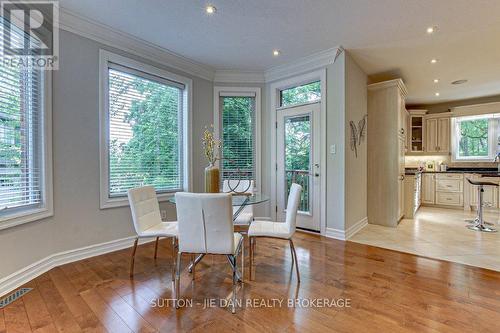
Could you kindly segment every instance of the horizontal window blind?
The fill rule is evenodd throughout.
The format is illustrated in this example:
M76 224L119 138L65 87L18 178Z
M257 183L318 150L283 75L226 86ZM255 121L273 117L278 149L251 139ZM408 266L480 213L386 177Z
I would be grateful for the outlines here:
M24 208L34 208L42 204L43 173L41 160L43 149L42 130L43 118L43 97L42 93L43 75L39 69L31 67L23 67L23 68L7 66L4 62L0 62L0 214L9 214L14 210L20 210ZM11 32L11 41L20 43L26 37L21 30L14 28ZM0 16L0 39L5 40L5 27L10 25L4 25L3 20Z
M146 185L153 185L158 192L168 192L181 190L183 186L183 161L182 150L183 135L182 131L183 85L131 69L116 65L110 64L108 71L108 117L109 135L108 139L109 165L109 198L125 196L128 189Z
M221 113L220 126L223 146L222 153L222 161L221 166L222 180L227 179L232 179L236 177L241 177L245 179L255 179L255 99L254 95L246 96L233 96L226 94L220 96Z

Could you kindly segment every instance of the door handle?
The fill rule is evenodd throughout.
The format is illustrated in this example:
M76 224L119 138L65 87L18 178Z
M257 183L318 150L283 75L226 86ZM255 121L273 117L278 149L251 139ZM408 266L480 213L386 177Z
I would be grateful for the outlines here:
M314 177L318 177L321 175L318 173L316 173L315 172Z

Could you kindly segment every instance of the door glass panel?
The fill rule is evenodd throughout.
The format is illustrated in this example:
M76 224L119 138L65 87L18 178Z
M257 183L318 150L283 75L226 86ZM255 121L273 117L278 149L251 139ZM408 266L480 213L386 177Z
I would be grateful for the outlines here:
M285 160L285 177L286 189L285 198L288 198L289 191L292 183L296 183L302 186L301 200L299 206L299 211L310 213L311 207L310 185L311 181L310 173L311 169L311 119L310 115L299 115L301 116L285 117L285 148L285 152L284 156Z

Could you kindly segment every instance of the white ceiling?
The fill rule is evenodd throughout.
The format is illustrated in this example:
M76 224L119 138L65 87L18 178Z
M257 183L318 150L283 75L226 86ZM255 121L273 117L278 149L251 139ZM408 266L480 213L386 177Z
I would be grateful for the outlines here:
M199 0L60 0L61 5L70 11L157 45L212 68L252 71L263 71L342 44L374 81L401 75L408 86L410 103L436 103L445 101L500 94L500 0L277 0L214 0L210 2L217 7L217 13L211 17L204 13L204 7L208 1ZM426 27L438 25L438 32L431 36L425 34ZM458 79L468 79L469 83L453 87L450 82ZM272 57L272 49L282 50L281 57ZM430 65L430 58L439 58L438 64ZM442 80L438 85L431 82L435 78ZM440 97L433 96L436 91L440 92Z

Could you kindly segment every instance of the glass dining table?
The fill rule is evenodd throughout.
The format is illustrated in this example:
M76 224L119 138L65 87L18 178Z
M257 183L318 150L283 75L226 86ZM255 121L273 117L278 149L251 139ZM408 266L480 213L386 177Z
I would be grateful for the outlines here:
M234 222L241 212L246 206L260 204L268 201L271 199L267 196L259 193L257 193L250 195L242 195L236 194L232 195L232 203L233 207L238 207L238 209L233 212L233 220ZM174 196L168 200L171 203L175 204L176 202L175 196Z
M250 195L243 195L233 194L232 199L232 207L238 207L237 211L233 211L233 223L241 212L246 206L260 204L268 201L271 199L267 196L259 193L257 193ZM195 259L193 263L188 266L189 273L191 273L194 265L198 264L203 258L206 254L199 254ZM175 196L174 196L168 200L171 203L175 204L176 202ZM237 272L238 279L240 282L241 278Z

